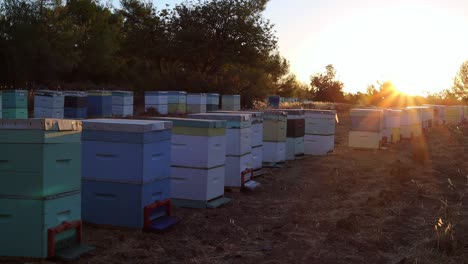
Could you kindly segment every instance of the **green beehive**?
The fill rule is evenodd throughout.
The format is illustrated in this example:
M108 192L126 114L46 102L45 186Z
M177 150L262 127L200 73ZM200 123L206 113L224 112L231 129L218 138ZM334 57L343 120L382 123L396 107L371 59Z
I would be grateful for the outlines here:
M55 227L65 222L71 222L81 219L81 196L79 191L71 193L67 193L59 196L48 197L37 199L0 196L0 256L13 256L39 258L43 258L47 257L48 249L48 229ZM57 249L63 244L72 243L75 241L75 230L71 230L58 234L55 240Z
M43 197L80 189L81 173L81 145L80 141L81 127L81 122L72 120L44 119L18 119L14 120L0 120L0 176L0 195L14 196Z
M16 108L27 109L28 105L28 91L24 90L7 90L2 92L2 108L6 109L7 108Z
M27 119L28 117L28 112L27 108L3 108L2 113L2 118L5 119Z

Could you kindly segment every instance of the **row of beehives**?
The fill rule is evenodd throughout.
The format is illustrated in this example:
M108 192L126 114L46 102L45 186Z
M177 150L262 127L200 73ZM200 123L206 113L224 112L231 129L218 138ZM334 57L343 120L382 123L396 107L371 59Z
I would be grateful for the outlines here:
M125 91L94 91L84 92L70 91L64 92L45 90L40 91L36 91L34 95L34 118L73 118L84 119L88 117L123 117L132 116L134 112L134 101L133 92ZM146 92L145 97L145 110L152 108L162 114L173 114L200 113L219 110L219 94L188 94L185 92ZM24 90L8 90L0 94L0 118L9 119L13 118L17 119L28 118L28 91ZM222 110L240 110L240 95L223 95L222 100Z
M220 102L220 95L216 93L189 93L182 91L149 91L145 93L145 110L153 109L162 115L173 114L183 114L202 113L219 110ZM221 109L227 111L239 111L241 108L240 95L223 95L221 98Z
M387 143L396 143L403 139L410 139L420 137L434 125L451 124L459 124L466 121L468 117L468 106L453 106L431 105L408 107L404 109L379 109L375 108L359 109L353 109L350 111L351 119L351 124L348 141L350 147L376 149Z
M305 145L318 147L311 154L323 154L333 148L333 143L326 141L334 133L335 113L330 111L307 111L290 110L266 112L241 112L194 114L187 118L155 118L151 120L101 119L78 121L53 119L0 120L0 175L0 239L0 256L47 257L58 256L66 258L73 258L89 249L80 243L82 219L89 223L157 230L165 229L177 222L171 215L171 203L185 207L216 207L230 201L224 195L225 187L238 188L254 188L258 184L251 178L263 165L272 166L285 162L290 147L290 160L305 153L300 138L309 135L316 137ZM248 169L256 170L253 174Z

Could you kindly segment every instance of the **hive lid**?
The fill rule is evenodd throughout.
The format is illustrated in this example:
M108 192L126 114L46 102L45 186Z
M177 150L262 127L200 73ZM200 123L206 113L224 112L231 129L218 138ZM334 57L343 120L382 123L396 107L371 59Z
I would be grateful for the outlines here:
M314 114L329 115L334 116L336 115L336 111L334 110L330 110L314 109L304 109L305 113L308 114L306 113Z
M289 115L303 115L305 114L305 110L303 109L273 109L270 111L281 111L285 112Z
M4 94L11 93L15 93L20 94L22 95L27 93L29 91L25 90L21 90L17 89L19 90L4 90L3 92Z
M214 97L219 97L220 94L218 93L207 93L207 96Z
M205 93L187 93L187 97L192 96L198 97L199 96L205 96L206 98L207 94Z
M167 93L170 95L185 95L188 93L184 91L168 91Z
M217 111L213 111L208 113L217 113L234 114L249 114L254 118L262 118L263 116L263 112L257 111L235 111L223 110L219 110Z
M226 98L232 97L236 98L241 96L239 95L229 95L227 94L222 96Z
M85 97L87 96L87 92L81 91L65 91L64 94L66 97Z
M110 96L113 94L109 91L99 90L90 90L89 92L88 90L88 95L93 96Z
M50 96L48 97L57 96L63 96L63 93L60 91L44 90L39 90L35 92L35 95L40 96Z
M172 129L172 123L167 121L145 120L118 119L93 119L83 121L83 129L86 130L111 131L128 132L142 133L147 132L163 130Z
M35 130L58 131L82 131L82 121L65 119L39 118L31 118L29 119L6 119L0 120L0 129L19 130Z
M112 91L112 95L117 96L132 96L133 94L133 92L131 91Z
M286 117L287 116L287 112L280 110L266 110L268 111L264 111L264 115L265 117L268 116L282 116Z
M147 91L146 90L145 95L154 96L159 96L157 95L161 96L162 95L167 96L168 94L168 92L166 91Z
M174 127L188 127L207 128L226 128L226 121L222 120L213 120L201 119L183 118L161 117L155 117L150 119L155 120L170 121L172 122Z
M236 121L250 121L251 119L251 115L247 114L241 114L235 113L231 114L223 113L200 113L198 114L190 114L189 117L194 118L210 119L217 120Z

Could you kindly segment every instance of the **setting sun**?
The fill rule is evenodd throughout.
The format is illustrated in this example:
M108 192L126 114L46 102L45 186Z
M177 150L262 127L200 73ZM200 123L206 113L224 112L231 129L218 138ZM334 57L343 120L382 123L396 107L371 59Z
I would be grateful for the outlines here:
M412 95L421 95L427 92L434 93L450 87L460 64L468 58L468 35L463 34L468 26L468 20L459 9L461 4L453 1L442 2L430 1L422 3L421 1L356 1L351 4L343 1L332 1L328 6L313 6L313 4L304 4L316 9L317 14L316 18L305 18L304 24L299 25L291 32L286 33L282 31L293 28L289 22L284 27L277 21L281 53L291 60L291 67L301 80L308 82L311 74L322 71L324 66L331 63L337 70L339 77L345 84L345 90L350 92L364 91L367 86L378 81L391 80L399 91ZM272 1L270 6L279 5L279 2ZM300 42L293 38L296 34L300 37ZM299 10L298 16L304 15Z

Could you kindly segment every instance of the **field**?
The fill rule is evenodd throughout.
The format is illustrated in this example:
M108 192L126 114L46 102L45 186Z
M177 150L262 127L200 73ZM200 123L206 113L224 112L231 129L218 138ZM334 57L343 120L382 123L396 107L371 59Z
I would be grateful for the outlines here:
M356 150L347 148L347 134L350 117L342 113L337 128L336 151L325 157L309 157L288 163L286 168L268 170L266 175L257 180L262 183L262 188L248 193L226 193L234 199L231 204L215 210L176 209L175 214L183 220L179 225L163 234L150 234L132 230L119 230L86 226L84 230L85 242L95 247L95 251L73 263L80 264L145 263L370 263L465 263L468 259L468 202L464 195L468 188L468 138L455 128L434 128L424 140L400 143L385 150ZM28 260L0 259L0 263L36 263Z

